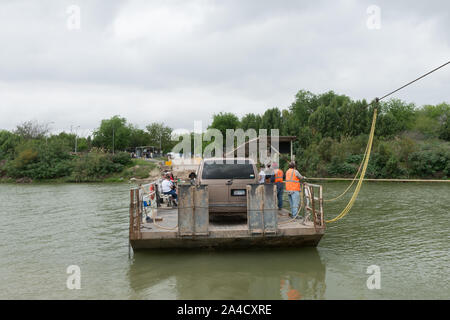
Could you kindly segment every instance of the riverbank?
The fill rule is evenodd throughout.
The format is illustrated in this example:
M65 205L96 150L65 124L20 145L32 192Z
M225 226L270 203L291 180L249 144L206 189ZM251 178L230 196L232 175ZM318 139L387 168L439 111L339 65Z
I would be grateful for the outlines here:
M161 160L130 159L129 163L123 167L121 171L109 173L102 176L100 175L90 175L86 171L84 176L78 176L73 175L60 177L49 179L34 179L27 177L16 178L5 176L0 177L0 183L5 184L11 183L14 184L37 184L60 183L114 183L129 182L130 180L139 181L150 181L160 177L160 164Z
M77 153L70 152L67 145L54 137L47 141L43 140L30 140L9 151L0 162L0 183L37 183L41 182L50 183L99 182L126 182L133 178L138 180L153 179L159 177L161 170L156 170L166 159L162 158L154 159L132 159L128 152L118 152L112 153L94 147L89 152ZM447 181L450 176L450 142L434 138L427 139L406 132L396 137L388 139L375 137L369 163L366 172L366 179L438 180ZM300 172L307 177L342 179L352 179L357 173L362 160L367 143L367 135L340 139L323 138L318 144L312 144L305 149L300 148L295 157ZM280 159L280 167L286 172L289 160L284 154Z

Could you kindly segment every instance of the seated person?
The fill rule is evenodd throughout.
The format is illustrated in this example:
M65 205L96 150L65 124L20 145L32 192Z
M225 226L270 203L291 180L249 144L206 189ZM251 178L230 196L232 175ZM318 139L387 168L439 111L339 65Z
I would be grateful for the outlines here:
M161 184L162 189L162 193L166 195L171 195L174 200L176 205L177 196L174 183L170 180L170 175L168 174L166 174Z
M275 173L269 162L266 166L266 169L264 170L265 176L265 183L270 184L270 183L274 183L275 177Z
M189 175L190 184L193 185L197 184L196 183L196 174L193 172L192 171Z

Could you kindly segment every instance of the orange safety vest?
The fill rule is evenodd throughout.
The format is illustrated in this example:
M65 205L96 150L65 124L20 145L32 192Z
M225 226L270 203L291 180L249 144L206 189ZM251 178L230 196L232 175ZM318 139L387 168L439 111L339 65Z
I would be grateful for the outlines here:
M283 171L281 169L277 169L276 173L275 174L275 183L282 182L283 182Z
M295 174L295 170L291 168L286 173L286 185L285 190L288 191L300 191L300 180Z

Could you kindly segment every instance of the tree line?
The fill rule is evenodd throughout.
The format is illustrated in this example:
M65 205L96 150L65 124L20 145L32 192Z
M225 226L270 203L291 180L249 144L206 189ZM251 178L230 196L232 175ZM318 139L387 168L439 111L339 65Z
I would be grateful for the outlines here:
M48 126L34 121L28 121L18 125L14 131L0 130L0 179L8 181L12 179L28 181L33 180L42 180L63 178L67 181L94 181L101 180L110 175L121 172L132 164L130 153L138 146L161 146L164 153L170 151L172 145L171 138L172 129L161 123L152 123L146 126L146 130L140 129L136 126L128 123L126 119L119 116L115 116L109 119L102 120L99 127L93 132L92 137L78 137L73 133L62 132L58 134L50 134Z
M210 127L218 129L224 134L226 129L278 129L280 135L295 136L294 151L299 169L308 176L352 177L357 171L366 147L374 110L374 105L365 100L353 100L347 96L337 94L332 91L316 94L302 90L296 94L294 102L286 109L270 108L261 114L249 113L240 118L229 112L215 114ZM450 105L446 103L418 107L413 104L396 99L379 103L374 143L367 173L367 177L378 178L447 178L450 173ZM286 156L280 160L282 168L286 169L288 160Z
M152 123L141 129L119 116L103 120L90 137L78 137L72 133L50 134L48 126L30 121L21 124L13 131L0 130L0 177L16 179L26 178L39 180L69 177L71 181L87 181L92 177L100 178L122 170L130 164L129 153L139 146L154 146L167 154L177 142L171 140L173 129L161 123ZM318 95L301 89L296 95L292 104L285 108L269 108L260 114L248 113L240 118L229 112L214 114L209 128L219 129L225 136L226 129L278 129L280 135L295 136L294 151L298 167L306 176L331 176L350 177L356 173L367 143L374 107L365 100L353 100L347 96L330 91ZM396 99L379 103L377 123L372 154L367 173L367 177L380 178L448 178L450 169L450 104L444 104L419 106ZM282 156L280 166L285 169L289 159ZM203 148L209 143L203 141Z

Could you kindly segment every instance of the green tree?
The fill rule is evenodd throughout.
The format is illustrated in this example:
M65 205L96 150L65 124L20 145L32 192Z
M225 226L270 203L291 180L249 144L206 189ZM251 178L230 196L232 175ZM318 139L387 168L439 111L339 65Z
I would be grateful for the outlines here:
M6 130L1 130L0 133L0 160L2 159L9 158L13 158L14 156L15 148L21 143L22 139L19 135L13 133Z
M280 135L286 136L290 136L291 135L296 136L298 133L298 129L299 129L295 122L295 118L292 115L289 110L285 109L281 111L281 115Z
M261 124L261 116L253 114L254 113L249 113L242 117L240 123L241 128L245 131L251 128L255 129L258 132L259 129Z
M90 146L89 141L87 138L81 137L77 139L77 152L86 152L90 150Z
M75 151L75 145L76 135L71 133L62 132L57 135L53 135L48 138L47 143L49 141L54 142L52 141L57 141L65 146L68 152ZM78 147L79 143L79 138L77 138L77 151L79 150Z
M339 130L340 124L340 119L336 109L336 105L335 104L328 106L321 105L311 116L308 121L314 135L315 134L325 137L337 138Z
M226 137L226 129L232 129L234 130L240 127L240 123L238 117L232 113L224 113L220 112L219 114L214 114L213 116L213 120L211 124L208 128L214 128L220 130L224 138Z
M48 133L49 132L48 125L46 124L40 124L36 121L27 121L17 126L15 133L24 139L41 139L45 137Z
M341 123L342 130L341 131L341 135L346 136L357 136L363 133L368 133L370 129L371 120L372 116L369 109L367 102L364 100L361 101L349 102L343 104L339 111Z
M446 116L445 119L439 129L439 138L444 139L442 140L450 141L450 114Z
M377 122L376 135L380 136L391 137L396 135L406 130L413 128L415 121L416 123L415 104L408 104L398 99L392 99L387 102L380 103L378 118Z
M119 150L125 150L129 146L130 142L131 129L127 124L126 119L116 115L109 119L102 120L100 126L93 134L93 145L97 147L104 148L112 152Z
M426 105L416 111L416 119L414 129L420 132L428 137L438 137L445 140L449 140L450 133L449 132L449 124L448 124L450 116L450 105L446 103L442 103L437 105Z
M139 146L147 146L150 144L151 138L150 134L144 130L137 128L136 126L130 125L130 140L129 147L134 149L135 148ZM159 147L159 142L158 145Z
M280 129L281 125L281 113L279 109L277 108L272 108L265 111L262 117L261 124L261 128L269 130L271 129ZM270 135L270 130L267 134Z
M291 104L290 108L289 108L298 126L307 126L309 117L319 106L318 99L316 95L308 91L300 90L295 97L295 101Z
M149 141L150 145L158 148L161 146L163 152L165 153L170 152L174 144L172 141L172 128L166 126L162 123L156 123L156 122L146 126L148 133Z

